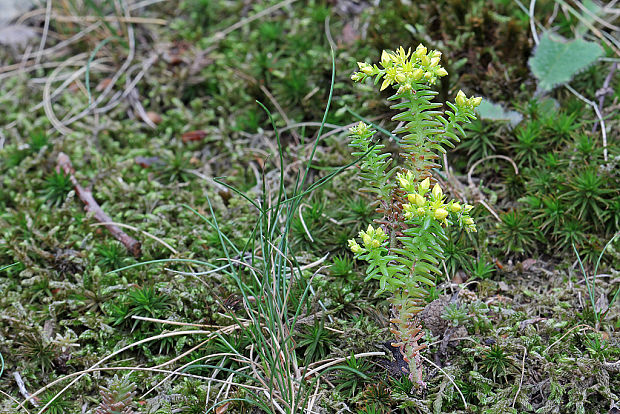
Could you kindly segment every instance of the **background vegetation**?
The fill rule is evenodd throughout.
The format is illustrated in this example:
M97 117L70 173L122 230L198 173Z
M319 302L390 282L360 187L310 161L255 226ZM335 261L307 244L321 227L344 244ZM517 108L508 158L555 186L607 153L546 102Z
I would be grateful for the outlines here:
M356 412L603 413L620 404L620 307L612 302L618 290L620 199L618 180L619 80L618 8L593 2L539 1L531 12L518 1L259 1L187 0L178 2L69 0L42 4L0 29L0 249L0 333L2 412L91 413ZM397 146L388 133L397 127L386 104L387 90L378 95L372 85L354 85L349 78L358 61L377 62L382 50L421 44L440 51L449 76L441 79L439 101L453 100L459 88L489 103L467 130L468 136L447 158L449 168L435 173L452 197L473 204L479 233L451 232L446 247L445 273L421 318L429 334L425 390L417 390L400 374L398 357L384 344L390 340L388 303L364 277L363 264L354 262L345 242L376 216L368 195L361 192L346 130L362 116L386 130L378 139L393 151ZM87 189L114 223L142 244L137 258L86 210L68 173L57 163L62 152L73 162L73 179ZM588 61L583 44L564 46L553 62L586 62L563 76L568 63L549 71L537 70L547 30L567 40L580 39L598 48ZM87 375L56 381L94 367ZM37 396L19 406L29 393Z

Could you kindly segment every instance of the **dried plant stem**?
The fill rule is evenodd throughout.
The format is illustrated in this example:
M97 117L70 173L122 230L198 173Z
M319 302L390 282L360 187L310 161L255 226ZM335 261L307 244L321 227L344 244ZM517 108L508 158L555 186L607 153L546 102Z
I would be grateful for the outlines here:
M134 257L140 257L141 253L141 243L129 236L113 223L113 221L101 208L94 198L91 191L81 186L78 182L74 175L74 171L69 157L65 154L61 152L58 156L57 161L58 169L62 169L69 177L79 198L85 205L86 210L94 214L95 219L104 224L111 234L122 243Z

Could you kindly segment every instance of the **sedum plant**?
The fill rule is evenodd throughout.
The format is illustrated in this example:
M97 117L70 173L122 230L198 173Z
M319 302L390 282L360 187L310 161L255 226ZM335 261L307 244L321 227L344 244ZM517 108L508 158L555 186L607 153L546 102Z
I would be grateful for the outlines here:
M444 153L465 135L461 125L475 119L474 110L480 103L481 98L468 98L459 90L454 103L447 102L449 109L443 112L438 109L443 105L432 101L437 92L431 89L439 78L448 74L440 64L441 53L435 50L429 52L423 45L419 45L413 53L400 47L396 52L383 51L380 66L359 62L359 72L352 73L352 81L361 82L374 77L374 84L381 82L381 91L391 86L397 92L388 99L396 102L391 108L402 111L392 119L401 122L403 126L394 132L400 135L400 158L405 162L403 167L395 166L396 155L384 151L385 146L373 143L374 132L370 126L362 122L351 128L353 155L362 157L359 167L364 190L376 196L376 209L384 216L360 234L362 244L349 239L349 245L356 258L368 262L366 280L375 279L379 281L379 293L389 293L392 314L390 329L396 339L391 345L398 348L408 366L404 373L419 387L424 387L420 350L426 346L422 343L424 332L417 316L424 307L431 288L435 285L435 277L441 274L440 264L444 257L443 247L447 240L446 226L457 225L468 231L476 231L475 223L469 214L473 206L448 199L439 184L433 184L432 169L437 167L438 153Z

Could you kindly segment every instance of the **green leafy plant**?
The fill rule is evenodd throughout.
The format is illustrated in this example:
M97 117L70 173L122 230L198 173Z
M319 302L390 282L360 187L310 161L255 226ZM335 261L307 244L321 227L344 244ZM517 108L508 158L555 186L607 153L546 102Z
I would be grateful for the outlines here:
M351 397L355 395L363 380L370 379L365 373L369 371L372 366L370 363L362 359L358 359L352 354L346 361L347 369L342 370L339 374L336 380L337 385L336 389L344 395Z
M431 102L436 93L431 88L439 78L448 74L440 64L441 53L435 50L429 52L422 44L413 52L400 47L396 52L382 51L381 66L358 62L359 70L350 77L355 81L361 82L374 77L375 85L381 81L381 91L391 86L398 91L388 99L399 102L391 107L402 111L392 119L403 122L403 126L395 132L402 134L399 141L404 168L397 167L391 154L384 151L385 147L372 141L375 132L363 122L351 129L353 155L362 157L360 171L364 191L374 194L377 211L383 215L376 228L369 224L367 230L360 232L362 246L352 239L348 243L357 258L369 262L366 280L375 279L379 281L379 293L389 292L392 307L391 330L397 340L391 345L398 348L408 366L410 380L420 387L424 386L420 352L426 346L422 343L424 332L416 316L424 307L431 288L441 271L437 265L445 258L446 226L457 224L469 231L476 231L474 220L468 215L473 206L447 201L440 186L436 183L431 190L431 170L437 166L438 152L443 153L465 134L461 125L475 118L474 109L481 103L481 98L468 98L460 90L454 103L446 102L449 109L444 113L437 110L442 104Z
M54 171L51 175L46 178L44 189L44 194L46 201L49 201L53 205L61 205L73 187L69 174L65 174L64 171Z
M457 303L451 303L446 305L442 314L441 318L449 321L452 326L456 327L464 324L468 317L467 311Z
M333 342L330 332L325 329L323 320L316 319L315 323L306 328L299 336L298 347L303 350L304 358L304 362L306 365L317 360L325 357L329 352L330 346L333 346Z
M468 270L471 278L476 279L487 279L491 277L495 272L495 268L494 264L490 262L484 257L479 257L481 258L471 260L468 266Z
M536 228L532 224L532 220L525 212L513 210L500 215L501 221L497 226L496 233L497 240L496 244L507 254L513 253L522 254L527 254L532 252L536 247L536 242L539 237L539 233Z
M130 381L128 377L120 379L115 376L115 377L110 380L110 384L106 387L100 385L100 394L102 400L95 412L95 414L133 414L137 412L134 411L135 405L133 402L136 392L136 384Z
M498 344L494 344L486 351L485 351L482 357L481 366L483 372L491 373L494 380L499 376L506 376L508 369L512 362L505 350Z
M72 403L67 397L63 398L58 398L54 399L55 393L51 392L47 392L41 397L40 404L46 405L49 402L51 402L45 412L45 413L50 414L67 414L72 413L74 408Z

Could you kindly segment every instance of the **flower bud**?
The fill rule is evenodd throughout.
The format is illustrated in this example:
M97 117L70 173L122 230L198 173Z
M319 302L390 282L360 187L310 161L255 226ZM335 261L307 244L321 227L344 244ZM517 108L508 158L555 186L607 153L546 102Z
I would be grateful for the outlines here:
M367 248L370 247L373 240L371 236L369 234L365 233L362 236L362 240L364 244Z
M480 97L474 97L470 98L470 101L472 108L478 107L480 105L482 98Z
M352 252L356 254L362 251L362 249L360 245L353 239L349 239L351 240L348 240L349 248L350 248Z
M372 248L377 248L381 246L381 242L379 240L375 239L373 239L370 244Z
M419 81L424 75L424 71L421 69L417 68L412 71L412 77L414 81Z
M408 200L412 203L419 207L423 206L425 203L425 199L420 194L414 193L408 195Z
M421 62L420 62L422 66L428 67L430 64L430 58L427 56L425 55L420 58Z
M463 219L463 222L464 224L469 226L474 224L474 220L470 217L467 217Z
M424 216L426 213L426 209L422 207L419 207L416 211L417 215L420 216Z
M448 73L445 68L441 67L436 71L436 75L440 77L442 77L448 75Z
M396 82L398 83L402 83L406 81L406 76L404 74L400 73L398 73L395 78Z
M463 209L464 213L468 213L472 210L474 206L473 205L465 204L464 208Z
M458 107L462 107L466 105L467 101L467 99L465 95L462 90L458 90L460 91L458 92L455 100L456 104Z
M418 189L419 192L424 193L429 189L430 185L430 179L428 178L426 178L419 184Z
M430 60L430 67L434 67L438 65L440 61L440 58L438 57L432 57Z
M439 184L435 184L432 190L432 194L435 199L438 200L442 198L443 194L441 187L440 188Z
M440 208L436 210L435 209L434 216L437 220L441 220L445 219L448 215L448 211L442 208Z
M457 202L448 206L449 210L454 213L456 213L460 212L462 208L458 202Z
M381 65L385 68L391 66L391 58L387 51L385 50L382 51L381 60Z
M364 77L363 73L359 72L354 72L350 77L352 81L356 82L360 81L364 79Z
M421 44L419 44L416 49L414 53L414 56L418 58L422 58L421 57L426 55L427 53L427 48L425 47Z

